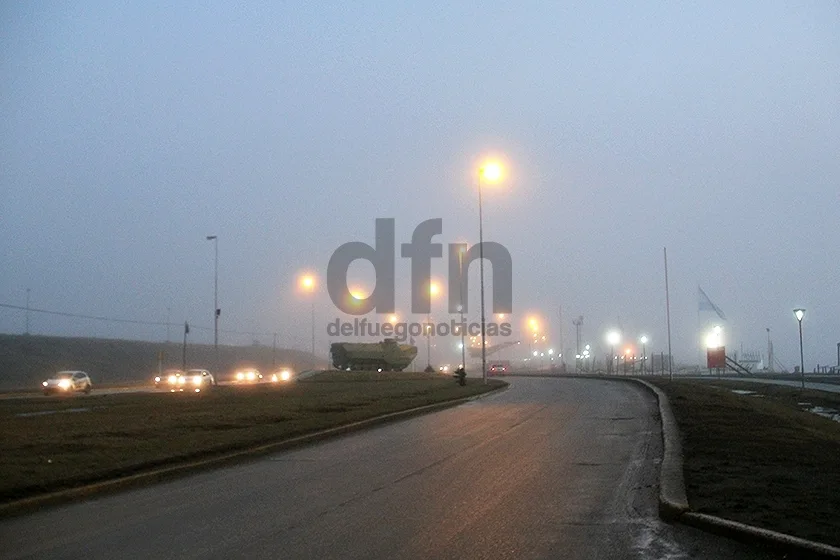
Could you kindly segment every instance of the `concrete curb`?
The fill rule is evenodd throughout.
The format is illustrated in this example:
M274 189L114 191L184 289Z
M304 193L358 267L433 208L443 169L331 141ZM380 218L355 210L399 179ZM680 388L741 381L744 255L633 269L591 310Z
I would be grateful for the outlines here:
M682 452L678 427L668 402L667 396L657 387L645 381L638 379L633 379L654 393L657 398L662 426L663 456L660 473L659 506L660 517L667 521L678 520L685 512L689 511L689 507L684 484Z
M693 512L686 512L679 518L679 522L705 531L745 542L772 546L773 550L782 550L786 552L788 558L799 558L803 559L820 558L840 558L840 548L774 531L741 523L710 515Z
M667 397L661 389L641 379L633 378L633 380L645 386L657 396L662 422L662 433L664 449L660 477L659 510L660 517L667 521L676 521L705 531L748 543L770 546L777 550L783 550L792 558L840 558L840 548L778 532L710 515L690 511L685 491L683 472L682 452L678 427L670 407Z
M380 425L446 409L494 395L509 388L509 383L502 386L480 394L440 402L386 414L283 440L273 442L204 459L173 465L131 475L125 476L0 504L0 518L11 517L48 506L56 505L104 494L146 485L192 474L205 469L214 468L271 453L299 447L334 438Z

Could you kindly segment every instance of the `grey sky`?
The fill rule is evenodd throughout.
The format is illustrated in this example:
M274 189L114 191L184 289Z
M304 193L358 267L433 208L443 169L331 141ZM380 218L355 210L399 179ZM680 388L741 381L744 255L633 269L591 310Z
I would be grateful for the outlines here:
M791 369L799 357L793 306L805 306L806 367L834 362L840 327L837 267L840 254L840 4L831 2L542 3L393 2L201 4L2 3L0 18L0 303L22 305L30 287L33 307L156 321L188 321L211 326L213 246L204 236L219 235L222 328L279 332L284 345L308 347L309 303L294 291L295 274L307 268L323 274L331 252L346 240L374 241L374 217L396 217L398 243L409 241L412 229L425 218L444 218L442 242L477 241L475 166L482 153L504 153L511 166L507 182L485 192L485 236L508 247L514 261L514 308L519 319L534 311L551 321L554 339L559 329L557 310L562 304L567 343L573 336L572 317L583 314L585 340L602 346L606 330L621 323L628 335L649 334L653 351L665 350L662 246L669 248L674 352L682 359L697 357L697 284L728 314L728 345L763 351L769 326L781 361ZM32 317L33 333L160 338L165 329L111 325L37 315ZM0 332L22 332L23 312L2 309ZM322 286L317 306L319 326L337 315ZM398 276L408 279L408 262L398 260Z

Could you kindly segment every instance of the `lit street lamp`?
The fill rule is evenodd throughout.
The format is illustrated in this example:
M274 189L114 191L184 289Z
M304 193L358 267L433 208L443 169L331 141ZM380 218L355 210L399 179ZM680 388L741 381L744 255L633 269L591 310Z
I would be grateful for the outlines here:
M430 345L431 339L432 327L433 329L430 312L427 316L426 336L427 346L427 369L432 370L431 361L431 350L430 352L431 344ZM436 282L432 281L429 286L430 310L431 308L431 302L434 297L439 294L440 288Z
M465 352L465 329L463 310L464 312L463 297L463 267L464 247L458 251L459 265L459 300L458 309L460 322L458 328L460 333L461 343L460 341L461 357L461 366L466 371Z
M481 325L481 344L482 366L482 380L486 385L487 379L486 352L486 322L485 313L483 243L483 225L482 202L482 177L491 183L498 182L501 178L502 171L500 164L496 162L486 162L478 171L478 195L479 217L479 248L480 270L480 303Z
M803 337L802 332L802 321L804 317L805 313L805 309L799 308L793 310L795 316L798 322L799 330L800 359L800 365L801 387L804 391L805 388L804 369Z
M642 362L642 375L645 375L646 371L646 359L647 361L646 352L646 345L648 341L648 337L644 335L640 339L642 346L643 351Z
M214 242L214 251L215 255L214 262L214 341L214 348L216 367L217 371L219 366L218 351L218 325L220 313L220 310L218 306L218 240L217 235L206 236L206 240Z
M621 340L621 337L618 331L610 331L607 335L607 341L610 345L611 352L610 353L610 365L608 369L608 373L611 373L613 369L613 363L616 357L615 352L615 346L619 344Z
M299 281L299 285L302 290L310 294L311 302L311 354L315 357L315 300L314 293L316 285L316 279L314 275L310 274L306 274L301 276Z

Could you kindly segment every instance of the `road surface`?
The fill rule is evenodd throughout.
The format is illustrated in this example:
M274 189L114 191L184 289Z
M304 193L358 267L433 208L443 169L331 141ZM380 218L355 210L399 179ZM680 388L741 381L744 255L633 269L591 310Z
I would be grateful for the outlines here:
M475 559L576 558L589 559L770 558L765 553L680 525L669 526L658 519L656 501L661 442L655 402L647 392L634 384L606 380L515 378L509 390L453 408L303 448L266 456L244 464L0 522L0 558L347 558L354 559L439 558Z

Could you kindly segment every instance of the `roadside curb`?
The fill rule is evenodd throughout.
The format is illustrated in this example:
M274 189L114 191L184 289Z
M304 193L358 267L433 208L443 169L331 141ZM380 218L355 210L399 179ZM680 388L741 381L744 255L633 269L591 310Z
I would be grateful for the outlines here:
M645 381L633 378L635 381L643 385L655 394L657 399L662 427L663 455L660 472L659 505L659 511L660 517L667 521L678 520L685 512L690 511L684 484L682 450L678 427L665 394L657 387Z
M645 386L656 395L660 412L664 450L660 476L659 513L662 520L675 521L709 532L744 542L772 547L777 550L783 550L789 554L788 558L840 558L840 548L778 532L706 514L691 511L685 493L681 444L678 426L672 412L666 395L661 389L641 379L631 379Z
M14 517L44 507L67 503L94 496L142 486L196 473L202 470L219 467L267 454L304 446L359 431L425 414L442 410L495 395L509 388L509 383L479 394L439 402L404 410L381 415L319 431L236 451L229 452L207 458L160 468L71 488L0 504L0 518Z
M714 516L695 512L686 512L679 518L679 522L705 531L741 541L772 546L774 550L783 550L788 554L788 558L812 559L833 558L840 558L840 548L778 532Z

